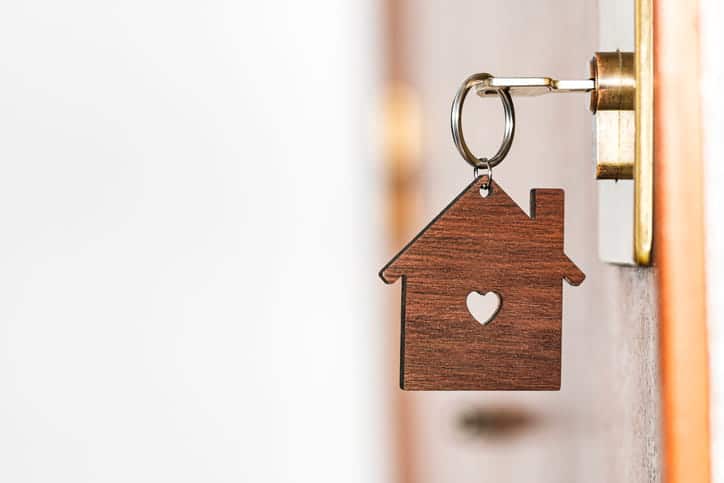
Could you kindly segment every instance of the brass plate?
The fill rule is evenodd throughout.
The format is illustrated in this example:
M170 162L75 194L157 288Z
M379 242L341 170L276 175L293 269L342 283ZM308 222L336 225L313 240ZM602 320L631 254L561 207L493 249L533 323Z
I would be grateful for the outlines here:
M653 21L652 0L635 0L635 76L636 80L635 103L635 133L634 186L634 261L640 265L651 265L653 237L653 155L654 151L653 126L653 79Z

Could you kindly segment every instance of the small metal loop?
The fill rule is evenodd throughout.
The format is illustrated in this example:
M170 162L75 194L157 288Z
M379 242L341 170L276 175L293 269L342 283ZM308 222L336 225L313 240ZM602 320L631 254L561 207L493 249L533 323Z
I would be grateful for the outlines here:
M483 181L485 185L489 184L492 180L492 167L489 161L485 157L480 159L481 166L474 166L474 178L477 179L479 175L479 170L484 170L483 177Z
M482 197L487 197L490 195L492 187L492 168L488 160L482 157L480 160L482 164L482 168L474 167L474 178L478 180L479 173L479 169L483 169L485 171L481 177L480 193Z
M463 83L453 100L451 114L451 127L454 142L459 152L468 163L477 168L482 168L485 161L490 168L497 166L506 156L512 144L515 130L515 117L512 99L507 89L497 89L497 92L503 103L505 118L505 124L504 137L499 149L492 158L477 158L468 148L463 135L462 126L462 109L464 101L469 91L483 81L492 78L492 75L485 73L479 73L471 76Z

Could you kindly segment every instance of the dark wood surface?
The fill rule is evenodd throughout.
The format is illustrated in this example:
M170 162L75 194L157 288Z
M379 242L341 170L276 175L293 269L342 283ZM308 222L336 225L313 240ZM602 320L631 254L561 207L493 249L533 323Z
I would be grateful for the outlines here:
M531 190L531 217L527 216L501 188L493 182L491 195L485 198L478 192L483 179L479 178L472 183L379 272L386 284L402 278L402 305L400 387L411 390L556 390L560 389L561 346L562 278L576 286L584 280L584 274L563 254L564 192L557 189ZM495 292L501 297L501 308L489 323L482 325L467 311L466 298L472 290L480 293Z

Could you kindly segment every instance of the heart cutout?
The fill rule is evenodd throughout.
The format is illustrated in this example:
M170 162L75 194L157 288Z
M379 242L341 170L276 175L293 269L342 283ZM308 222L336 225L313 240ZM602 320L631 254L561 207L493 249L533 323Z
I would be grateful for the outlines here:
M492 291L482 294L476 291L471 291L468 295L466 301L467 308L471 315L482 325L486 325L494 319L502 306L502 299L498 293Z

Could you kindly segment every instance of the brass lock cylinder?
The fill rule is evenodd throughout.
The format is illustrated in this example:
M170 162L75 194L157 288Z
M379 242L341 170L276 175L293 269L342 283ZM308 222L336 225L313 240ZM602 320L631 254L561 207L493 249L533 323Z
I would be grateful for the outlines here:
M590 100L590 110L596 114L596 179L620 180L633 179L635 151L635 115L634 110L636 86L635 82L634 53L616 51L614 52L596 52L590 63L590 71L594 84Z
M634 111L635 93L635 81L634 58L633 52L626 52L617 51L613 52L596 52L590 63L591 78L595 81L595 89L591 92L590 109L593 113L606 110L625 111Z

